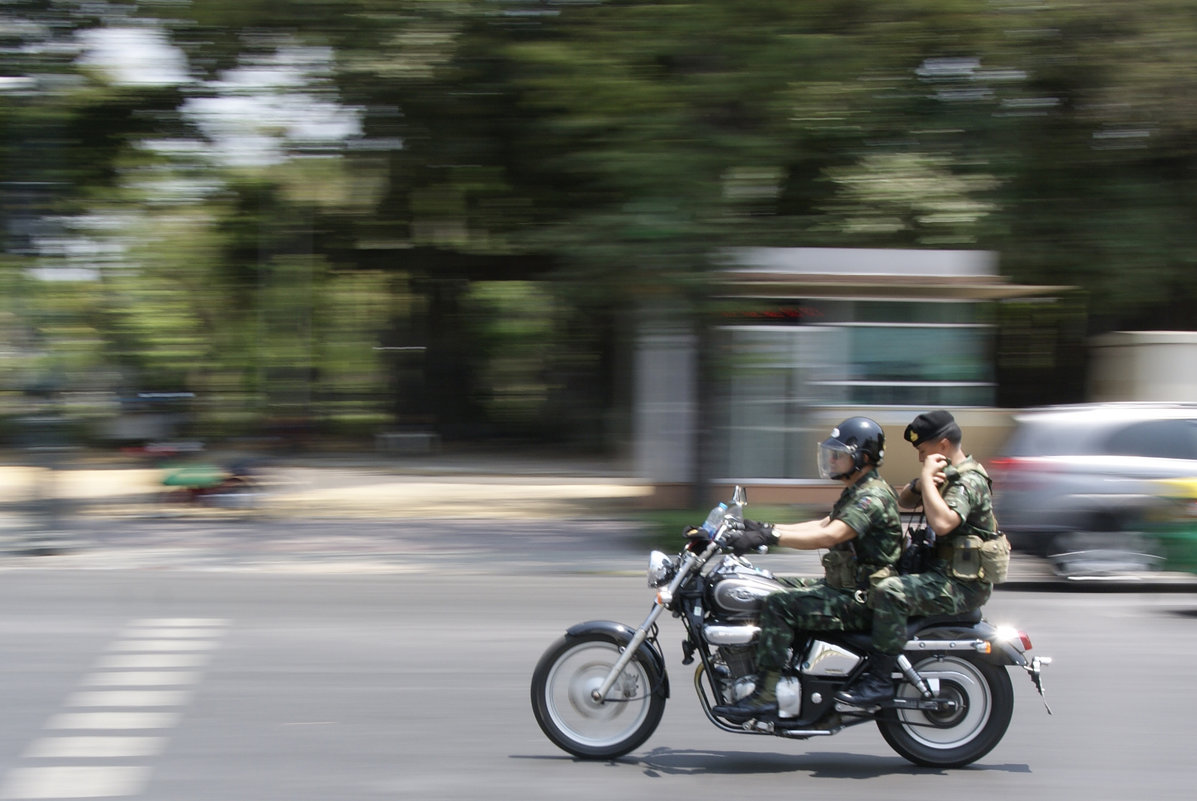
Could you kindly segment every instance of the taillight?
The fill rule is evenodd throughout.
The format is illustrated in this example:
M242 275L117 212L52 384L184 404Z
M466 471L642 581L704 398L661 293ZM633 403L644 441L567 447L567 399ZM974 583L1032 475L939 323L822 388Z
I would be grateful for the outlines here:
M1002 625L997 628L996 633L996 639L1002 641L1013 643L1017 641L1023 652L1028 651L1032 649L1032 644L1030 639L1026 632L1014 628L1010 626Z
M1012 487L1027 483L1035 479L1036 474L1055 471L1058 467L1048 460L1030 458L1014 457L1001 457L993 459L990 463L994 484Z

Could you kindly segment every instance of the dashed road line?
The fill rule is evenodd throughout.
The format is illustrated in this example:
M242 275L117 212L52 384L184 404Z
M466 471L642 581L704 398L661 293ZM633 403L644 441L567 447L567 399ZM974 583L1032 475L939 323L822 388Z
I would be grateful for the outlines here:
M152 775L151 759L161 753L167 742L166 733L177 725L197 683L229 621L216 618L148 618L131 621L107 650L64 704L65 709L51 716L44 727L49 733L31 744L17 765L0 780L0 798L9 801L132 797L141 794ZM128 760L128 764L94 764L99 760Z
M139 794L148 781L150 770L149 766L90 766L65 765L48 767L21 767L10 772L5 781L3 799L69 799L127 797Z
M89 675L84 683L93 686L148 686L187 685L194 684L198 679L200 674L196 672L170 671L138 671L132 672L127 671L123 672L96 673Z
M137 669L192 668L206 666L210 658L208 653L175 653L153 652L151 653L121 653L104 656L97 664L98 669Z
M173 628L142 628L132 627L124 635L129 638L137 638L146 639L159 638L168 639L189 638L206 639L211 637L214 630L177 627Z
M212 647L211 643L205 640L176 640L166 639L142 640L134 639L122 641L113 645L112 650L118 650L123 652L194 651L206 651Z
M75 692L66 703L66 707L138 707L183 706L189 702L191 694L189 690L95 690Z
M163 748L167 739L163 737L137 736L67 736L41 739L33 743L23 756L29 759L105 759L147 757L157 755Z
M107 711L103 712L86 712L64 713L53 716L45 727L54 730L150 730L170 728L177 724L180 716L175 712L140 712Z

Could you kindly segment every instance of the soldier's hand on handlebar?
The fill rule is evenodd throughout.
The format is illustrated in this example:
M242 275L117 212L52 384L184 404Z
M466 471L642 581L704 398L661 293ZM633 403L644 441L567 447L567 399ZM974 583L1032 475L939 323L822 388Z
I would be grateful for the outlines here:
M772 524L755 523L751 521L745 521L745 530L732 532L728 538L727 543L732 552L737 555L757 551L760 547L776 545L779 537L774 533ZM750 523L756 527L749 528Z
M711 540L711 534L703 528L692 526L688 526L683 529L683 534L687 540L686 548L692 552L699 553L705 549L709 544Z

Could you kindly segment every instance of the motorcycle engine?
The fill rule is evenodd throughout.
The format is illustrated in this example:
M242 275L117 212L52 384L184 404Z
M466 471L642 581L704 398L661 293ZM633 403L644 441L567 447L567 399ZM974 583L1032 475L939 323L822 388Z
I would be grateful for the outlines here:
M712 614L704 628L704 637L708 643L714 645L718 674L725 697L739 700L751 694L755 687L757 669L755 653L760 631L757 624L764 600L767 596L786 587L768 571L757 568L739 557L724 557L722 562L708 573L707 602ZM797 701L788 705L797 710ZM788 708L782 716L791 716Z
M723 646L718 649L718 653L728 671L730 677L736 679L756 673L755 652L755 646Z
M755 653L755 646L720 646L715 652L718 665L717 672L722 680L724 695L738 701L751 694L755 687L756 670Z

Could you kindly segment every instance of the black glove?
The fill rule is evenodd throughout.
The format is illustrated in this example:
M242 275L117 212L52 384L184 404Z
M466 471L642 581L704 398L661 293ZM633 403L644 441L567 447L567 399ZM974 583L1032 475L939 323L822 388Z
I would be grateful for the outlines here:
M742 526L747 530L761 530L771 533L773 529L773 524L755 521L745 519Z
M745 521L746 530L733 532L729 535L727 543L733 553L738 555L756 551L759 547L776 545L780 538L774 533L772 524L753 523L754 527L748 528L750 521Z
M709 544L711 540L711 536L709 532L704 529L693 526L688 526L684 528L683 533L688 542L686 548L695 553L701 553Z

